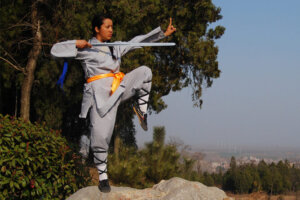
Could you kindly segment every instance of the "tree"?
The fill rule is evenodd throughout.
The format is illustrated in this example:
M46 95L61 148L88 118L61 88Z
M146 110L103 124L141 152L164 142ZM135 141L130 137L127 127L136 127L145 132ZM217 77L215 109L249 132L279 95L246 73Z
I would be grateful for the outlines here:
M195 165L196 160L192 159L193 158L183 156L182 170L183 178L188 179L186 180L191 180L195 174L193 169L194 167L194 163Z
M147 179L154 183L156 183L163 179L168 179L179 174L179 161L180 155L177 151L176 146L170 145L164 145L162 138L164 138L165 134L164 127L155 127L153 134L153 139L158 139L146 144L146 148L141 151L141 156L144 160L145 163L148 167L145 174L146 174ZM158 137L159 134L164 135Z
M25 120L29 120L30 110L30 102L31 92L34 80L34 75L37 64L42 48L43 39L42 22L43 19L49 19L44 15L53 15L53 13L49 12L49 6L54 6L46 4L50 2L42 1L5 1L1 3L1 13L3 14L1 24L2 33L0 37L1 45L1 60L4 61L4 67L10 66L21 73L19 79L21 87L20 112L20 116Z
M1 101L0 112L20 116L26 120L39 121L46 121L48 125L54 128L60 128L64 125L62 122L67 120L69 125L68 117L73 115L72 120L74 121L74 112L80 110L73 107L80 105L81 93L82 89L77 84L82 85L83 78L81 70L68 70L74 81L68 80L67 85L73 84L75 89L71 88L62 95L57 89L55 85L60 69L60 64L50 59L50 47L59 39L74 37L82 38L87 37L87 27L80 26L83 22L87 21L86 16L82 14L78 17L75 13L87 9L90 4L86 4L81 1L63 1L59 0L51 1L43 0L41 1L1 1L1 25L0 40L1 44L0 49L0 64L1 70L0 83ZM62 101L68 96L69 103L65 106ZM70 89L72 93L72 98L70 98ZM69 111L73 113L66 113Z
M153 130L153 141L157 143L161 146L165 145L164 144L165 136L166 135L165 131L165 127L161 126L162 127L154 127Z
M292 183L291 185L290 175L291 171L290 169L290 165L288 161L286 159L283 163L283 161L279 161L277 164L278 171L280 172L282 179L283 190L284 192L291 191Z
M222 186L225 190L229 190L235 192L236 192L237 184L237 178L236 178L238 174L236 160L234 156L232 156L231 159L230 163L230 167L228 171L224 174L223 182L223 186Z
M279 171L274 162L272 162L269 166L270 171L271 175L270 187L268 191L266 191L272 195L274 194L278 194L282 192L283 192L283 184L282 177Z
M220 167L219 166L218 171L217 173L213 173L212 175L214 182L215 186L220 187L222 186L223 176L223 172L221 172L225 169L223 169Z
M295 167L294 165L291 169L290 175L290 179L292 184L292 191L297 192L299 195L300 193L300 169Z
M263 191L269 192L270 191L272 186L272 180L271 182L272 176L272 174L270 170L268 165L267 164L264 160L261 160L258 165L257 167L258 171L261 181Z
M218 49L214 41L222 36L225 29L220 26L209 28L210 24L222 18L220 14L221 9L216 7L210 0L192 1L174 0L148 1L118 0L96 2L91 0L85 1L66 1L58 0L52 1L43 0L39 1L7 1L1 2L1 31L0 35L1 49L1 76L0 80L1 104L10 106L0 108L0 112L18 115L18 104L20 103L22 118L37 121L47 121L48 125L57 128L63 128L64 135L73 135L78 131L71 127L79 125L78 115L80 107L82 88L84 77L78 62L70 61L70 69L66 78L64 93L58 92L55 85L63 61L54 61L50 59L49 51L52 44L58 41L75 38L89 39L91 34L90 27L90 21L95 13L107 13L114 17L115 40L128 40L134 36L145 33L160 24L164 30L168 24L169 17L173 17L173 22L177 29L176 34L165 40L176 42L176 48L144 48L128 54L122 61L122 69L125 73L140 65L148 65L153 70L153 84L150 101L150 111L159 112L166 107L161 97L167 95L171 91L177 91L189 86L193 89L193 96L194 105L201 106L202 87L210 87L214 79L219 77L220 73L217 60ZM133 111L120 110L128 119L132 119ZM125 125L131 130L130 137L133 138L134 129L133 125ZM127 129L121 124L127 124L120 121L119 129ZM18 96L21 90L21 102ZM27 52L34 52L27 57ZM29 109L31 104L35 109Z
M204 172L203 175L203 183L208 186L213 186L214 184L214 179L212 178L212 174L211 176L208 172Z
M236 160L234 156L231 157L230 166L230 170L235 171L237 167L237 165Z

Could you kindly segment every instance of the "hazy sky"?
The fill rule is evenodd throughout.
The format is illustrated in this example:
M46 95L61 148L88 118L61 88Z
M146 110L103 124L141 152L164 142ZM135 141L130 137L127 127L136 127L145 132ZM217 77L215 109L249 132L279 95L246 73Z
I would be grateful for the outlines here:
M136 118L135 122L137 129L137 142L139 146L152 139L152 126L165 126L167 137L178 137L186 144L200 148L212 146L223 147L244 147L248 146L269 147L300 147L300 11L300 0L294 0L283 1L279 0L250 0L246 1L234 0L213 0L214 4L222 9L223 19L211 25L223 25L226 29L225 34L217 42L219 49L218 62L222 72L220 78L216 79L211 88L204 89L203 96L204 103L202 109L193 107L191 96L192 89L188 88L180 92L172 93L163 99L168 105L167 109L156 115L150 115L148 123L149 131L145 132L140 128ZM179 29L176 25L176 19L174 19L175 27Z

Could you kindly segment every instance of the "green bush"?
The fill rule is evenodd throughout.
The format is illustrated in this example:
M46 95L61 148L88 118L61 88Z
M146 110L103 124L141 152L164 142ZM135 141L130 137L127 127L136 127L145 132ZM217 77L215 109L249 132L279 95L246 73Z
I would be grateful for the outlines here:
M118 157L114 154L109 155L108 169L109 176L113 183L122 186L128 186L132 187L139 188L151 187L163 179L169 179L175 176L179 176L179 165L178 160L180 155L176 152L176 147L169 145L164 145L162 146L155 142L153 143L149 143L145 149L139 150L121 145L119 151Z
M178 176L180 171L179 162L178 162L180 155L177 151L176 146L164 144L165 132L164 127L154 127L153 138L153 142L146 144L146 148L139 150L133 147L123 146L121 142L118 154L109 155L108 162L108 171L110 179L117 185L124 185L137 188L141 188L150 187L163 179L168 179L174 176Z
M142 188L148 185L145 179L145 172L147 168L144 163L143 159L141 158L139 153L136 149L132 147L128 147L121 145L121 146L118 157L116 154L110 154L108 160L109 160L108 165L108 169L109 176L113 181L115 183L121 186L128 186L138 188Z
M172 145L162 145L154 141L154 142L147 144L146 143L146 148L141 151L141 156L146 159L144 160L146 167L147 165L146 176L149 181L149 182L156 183L164 179L169 179L175 176L179 176L180 171L179 162L180 155L177 151L176 147Z
M64 199L78 189L87 185L89 181L89 177L86 170L81 165L80 157L73 153L67 143L66 139L61 136L59 131L55 131L48 128L45 125L35 124L11 117L0 115L0 164L1 168L0 177L0 199Z

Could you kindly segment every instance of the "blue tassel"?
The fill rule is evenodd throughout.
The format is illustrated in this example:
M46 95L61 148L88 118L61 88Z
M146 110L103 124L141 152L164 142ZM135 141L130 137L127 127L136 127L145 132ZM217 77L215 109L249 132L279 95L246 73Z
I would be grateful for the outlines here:
M68 68L68 61L66 60L65 59L64 64L63 71L61 75L60 76L60 77L56 84L59 85L62 90L63 90L63 85L65 78Z

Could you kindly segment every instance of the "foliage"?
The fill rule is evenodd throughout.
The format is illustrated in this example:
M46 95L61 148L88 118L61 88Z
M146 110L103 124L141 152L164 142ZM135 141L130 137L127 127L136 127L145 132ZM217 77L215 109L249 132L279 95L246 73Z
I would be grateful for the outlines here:
M178 176L180 172L179 168L179 154L175 146L171 145L165 145L162 139L165 135L164 127L155 127L154 130L153 138L160 140L148 143L144 149L138 150L135 148L126 146L122 144L117 158L116 154L109 155L108 169L109 176L113 181L115 183L121 185L127 185L132 187L141 188L148 187L158 182L163 179L168 179L175 176ZM157 137L158 134L163 134L159 137Z
M177 175L179 172L179 165L178 160L180 156L176 151L176 147L169 145L161 146L158 142L148 143L145 150L141 152L142 156L145 158L145 163L148 167L146 173L146 175L147 179L154 183L156 183L163 179L168 179L172 177Z
M163 146L165 141L165 135L166 135L165 131L165 127L154 127L153 130L153 141L157 143L159 144L157 145Z
M122 186L123 185L128 185L132 187L139 188L143 187L147 185L147 182L145 182L145 173L147 169L147 167L143 161L144 160L140 158L140 155L135 148L122 145L121 146L120 150L119 148L119 153L118 157L114 154L110 154L108 158L109 162L108 161L108 166L109 170L108 171L110 179L114 181L113 182L118 184Z
M188 180L196 178L195 175L194 173L193 175L193 168L195 163L195 159L194 161L193 159L188 157L182 156L183 157L182 161L183 160L181 167L182 167L181 171L183 176L183 178L188 179Z
M11 117L7 115L3 117L0 113L0 164L1 168L0 179L0 191L1 189L0 199L64 199L69 195L73 193L80 188L85 186L89 183L88 173L81 165L80 157L73 153L65 139L61 136L59 131L55 131L46 127L44 124L35 124Z
M221 169L220 169L218 173L212 173L211 176L214 182L214 185L218 187L222 187L223 177L223 175Z
M203 181L202 180L203 184L204 184L208 186L214 186L214 179L213 178L209 173L205 172L204 171L202 179Z
M163 179L168 179L178 174L179 170L178 161L180 156L177 152L176 146L170 145L164 145L165 133L165 127L153 127L153 142L146 144L146 149L141 152L142 156L147 159L145 159L145 163L148 167L146 173L146 178L152 182L156 183Z
M279 161L277 164L273 163L268 164L263 160L258 163L258 165L250 164L243 164L238 166L237 167L234 156L231 160L230 168L223 176L223 189L231 191L235 193L248 193L258 191L264 191L270 194L281 194L292 191L295 192L299 190L300 174L300 170L290 165L288 161Z

